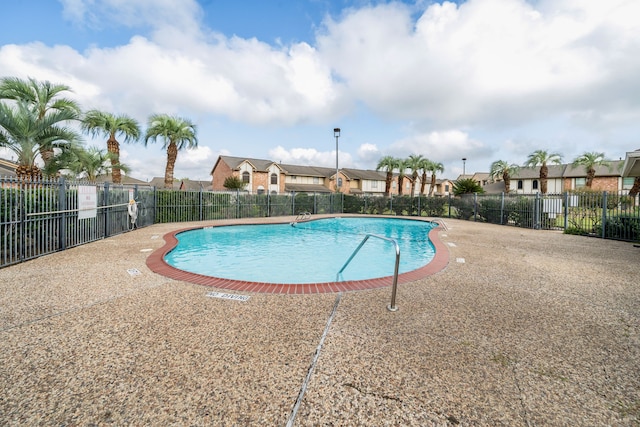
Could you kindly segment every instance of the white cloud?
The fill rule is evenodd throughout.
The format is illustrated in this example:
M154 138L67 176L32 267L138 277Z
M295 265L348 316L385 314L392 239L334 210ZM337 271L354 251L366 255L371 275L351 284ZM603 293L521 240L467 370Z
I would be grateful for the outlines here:
M353 10L338 22L327 20L325 33L318 37L318 50L335 68L355 96L384 116L436 121L442 124L475 124L481 121L517 122L576 110L609 108L618 104L620 113L629 108L639 109L638 93L640 84L631 78L630 70L639 71L640 32L632 17L640 15L640 2L631 0L599 1L555 0L534 5L520 0L471 0L458 6L448 2L430 5L414 24L408 7L393 3ZM632 87L630 93L621 93L619 78Z
M391 145L389 151L399 157L407 157L411 154L419 154L432 160L441 162L457 160L460 156L477 157L484 156L488 148L481 142L473 139L466 133L458 130L446 130L414 135L398 141Z

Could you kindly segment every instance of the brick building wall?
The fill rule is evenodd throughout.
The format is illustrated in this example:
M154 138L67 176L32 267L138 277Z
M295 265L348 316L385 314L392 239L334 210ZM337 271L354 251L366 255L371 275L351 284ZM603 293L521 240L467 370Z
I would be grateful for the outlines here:
M223 191L227 189L224 186L224 182L227 177L238 174L233 172L231 168L225 163L221 160L213 171L212 178L212 189L215 191Z

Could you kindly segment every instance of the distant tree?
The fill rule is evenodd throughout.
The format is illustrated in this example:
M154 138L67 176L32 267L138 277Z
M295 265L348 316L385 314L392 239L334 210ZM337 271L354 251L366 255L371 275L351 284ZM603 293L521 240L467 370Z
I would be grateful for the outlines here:
M477 193L479 194L484 193L484 190L480 184L471 178L464 178L459 180L458 180L453 183L453 192L455 196L460 196L460 195Z
M505 192L508 193L510 192L510 184L511 176L519 170L519 166L515 164L510 164L506 161L502 160L497 160L492 163L490 167L490 174L491 178L496 179L503 179L505 187Z
M52 114L57 122L48 117L47 122L50 126L57 126L59 130L79 118L81 109L75 101L59 96L64 92L71 92L70 87L62 84L54 84L48 81L39 81L31 77L26 80L15 77L5 77L0 80L0 99L13 100L17 102L24 102L37 121L43 121L47 115ZM47 167L55 154L53 145L48 144L46 140L35 141L42 161L46 170L55 169ZM72 138L78 142L80 138L76 135ZM65 128L67 132L76 132L69 128Z
M167 150L167 161L164 182L165 188L172 188L174 170L179 150L193 148L197 147L196 126L188 119L162 114L155 114L149 117L147 131L145 139L145 145L150 141L154 142L159 138L163 139L164 143L163 148Z
M445 169L444 168L443 164L439 162L430 162L429 166L428 164L428 169L431 173L431 183L429 192L429 196L433 196L434 190L435 192L436 182L436 174L439 173L443 173Z
M611 163L605 160L604 153L591 152L587 152L577 157L576 157L572 163L572 168L575 168L579 166L583 166L587 174L586 179L586 188L592 188L592 184L596 173L595 166L607 166L610 172L612 170Z
M390 193L391 184L393 179L393 172L397 167L398 163L398 159L391 156L385 156L380 159L376 168L377 171L386 171L385 192L385 196L389 197Z
M246 183L242 181L240 177L233 175L226 178L225 179L223 185L226 189L231 190L244 190Z
M419 175L419 171L422 167L424 158L422 155L415 155L411 154L406 160L406 165L411 171L412 175L411 192L411 196L414 196L416 183Z
M548 163L561 164L562 156L557 153L550 153L544 150L536 150L528 156L528 158L524 166L532 168L535 167L540 166L540 171L539 173L541 193L546 195L547 191L548 167Z
M115 115L110 113L97 110L90 110L85 115L82 124L82 128L85 132L94 136L105 136L108 138L107 143L107 150L113 163L111 171L113 183L117 184L121 183L120 152L120 144L117 137L124 137L123 142L135 142L140 138L141 134L140 126L136 120L126 115Z

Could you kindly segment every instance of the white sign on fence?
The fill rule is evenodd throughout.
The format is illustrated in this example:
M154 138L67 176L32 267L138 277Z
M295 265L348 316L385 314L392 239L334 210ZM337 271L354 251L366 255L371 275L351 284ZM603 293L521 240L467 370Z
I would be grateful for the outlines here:
M80 185L78 188L78 219L84 219L95 218L97 215L97 186L84 186Z

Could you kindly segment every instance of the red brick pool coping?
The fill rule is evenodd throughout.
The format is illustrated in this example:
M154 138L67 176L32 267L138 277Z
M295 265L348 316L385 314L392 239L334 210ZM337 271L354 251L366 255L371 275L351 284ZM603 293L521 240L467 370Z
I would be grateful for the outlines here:
M181 232L204 227L191 227L173 231L164 235L165 244L149 256L146 261L147 266L154 272L172 279L202 285L228 290L245 292L283 294L300 294L329 293L364 290L391 286L393 281L392 276L363 280L299 284L280 284L244 281L213 277L184 271L167 264L164 260L165 255L173 249L178 242L176 235ZM449 264L449 250L439 238L439 232L443 229L440 224L429 232L428 236L435 248L434 258L426 265L418 269L398 275L398 284L412 282L426 277L441 271ZM261 222L252 223L243 222L242 224L265 224ZM225 223L216 226L226 226L231 224ZM275 223L287 223L290 221L272 222Z

